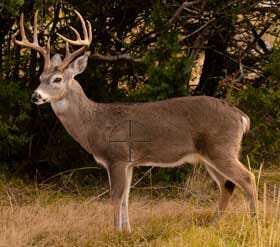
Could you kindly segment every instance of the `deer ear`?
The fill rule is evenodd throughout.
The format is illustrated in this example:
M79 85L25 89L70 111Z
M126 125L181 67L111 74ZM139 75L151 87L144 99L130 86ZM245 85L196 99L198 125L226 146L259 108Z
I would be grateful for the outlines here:
M56 67L60 65L62 63L61 56L59 54L55 54L51 59L51 65L52 67Z
M79 57L75 60L68 66L67 70L71 72L73 75L74 76L83 72L87 66L88 56L86 55L84 55Z

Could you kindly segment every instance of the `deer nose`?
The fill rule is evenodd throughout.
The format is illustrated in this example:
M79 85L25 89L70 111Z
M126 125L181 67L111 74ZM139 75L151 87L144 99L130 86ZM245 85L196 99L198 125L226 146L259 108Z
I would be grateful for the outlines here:
M35 92L34 92L31 97L31 101L32 103L36 103L37 101L41 99L41 95L39 93Z

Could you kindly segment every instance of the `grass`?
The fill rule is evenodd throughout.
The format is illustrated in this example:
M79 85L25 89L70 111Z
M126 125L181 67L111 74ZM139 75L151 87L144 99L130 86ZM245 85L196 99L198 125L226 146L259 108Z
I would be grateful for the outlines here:
M201 183L201 176L191 176L187 183L189 187L188 191L171 189L168 193L158 193L156 189L150 188L149 192L143 192L138 189L133 189L130 203L130 218L133 230L131 235L115 233L112 228L112 212L109 198L102 198L94 202L85 194L76 195L59 192L47 186L18 185L1 183L0 210L0 246L11 247L36 246L52 246L56 247L72 246L97 247L108 246L148 246L175 247L232 246L276 247L280 246L280 184L267 183L270 173L261 180L259 188L260 199L258 216L252 220L247 215L247 203L241 193L236 193L226 213L217 225L211 225L211 217L214 211L217 192L211 181L203 177L204 182ZM196 178L200 183L195 183ZM273 176L277 176L274 171Z

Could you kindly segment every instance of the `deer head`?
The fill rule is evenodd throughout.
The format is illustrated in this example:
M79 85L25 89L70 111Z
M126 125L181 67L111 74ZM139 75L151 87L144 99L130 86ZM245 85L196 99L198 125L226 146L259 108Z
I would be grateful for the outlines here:
M56 34L66 42L66 55L62 61L60 54L56 54L50 59L50 39L45 47L40 46L38 42L38 33L37 19L38 11L35 12L34 19L34 27L33 42L31 42L27 39L24 26L24 17L22 13L20 19L20 28L13 36L13 40L16 45L27 47L35 50L43 56L44 60L44 66L42 74L40 76L40 86L32 93L31 101L37 105L49 102L54 102L63 98L68 90L71 86L71 82L76 75L83 72L87 65L87 57L85 54L81 56L80 55L86 52L86 48L90 46L92 39L92 28L89 21L85 21L78 11L74 10L80 20L81 21L84 39L82 39L78 31L74 27L70 27L76 35L76 40L69 39L58 33ZM83 46L71 53L69 50L69 44L76 46ZM17 40L16 38L20 32L22 40Z

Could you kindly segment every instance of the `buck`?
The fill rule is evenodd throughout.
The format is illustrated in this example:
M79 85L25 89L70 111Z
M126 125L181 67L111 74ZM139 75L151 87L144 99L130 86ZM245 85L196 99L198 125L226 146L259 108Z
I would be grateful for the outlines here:
M20 19L20 29L13 35L14 44L34 49L44 57L44 68L40 78L40 84L31 97L32 102L38 105L50 103L53 110L69 134L88 152L93 156L98 163L105 167L108 173L112 202L114 210L114 226L116 230L130 231L130 226L128 214L128 201L131 181L134 167L142 166L175 167L188 163L192 164L203 163L211 176L219 187L220 197L215 215L218 217L226 208L236 185L242 188L246 194L249 202L251 214L255 214L257 197L254 175L239 161L239 153L243 135L249 130L250 120L248 116L237 108L233 107L222 101L212 97L200 96L179 97L156 102L119 104L94 102L87 97L75 76L83 72L87 65L86 48L90 46L92 39L92 29L89 21L85 21L79 12L75 11L81 23L83 34L83 39L77 30L72 27L77 39L71 40L60 34L57 35L66 42L66 55L62 61L60 54L55 54L50 60L50 40L45 47L39 45L37 34L37 11L34 16L34 26L33 43L28 40L25 33L23 14ZM69 52L69 44L81 47L73 52ZM21 41L15 38L21 33Z

